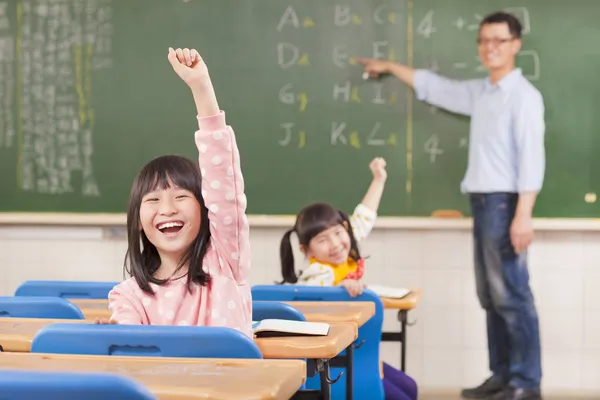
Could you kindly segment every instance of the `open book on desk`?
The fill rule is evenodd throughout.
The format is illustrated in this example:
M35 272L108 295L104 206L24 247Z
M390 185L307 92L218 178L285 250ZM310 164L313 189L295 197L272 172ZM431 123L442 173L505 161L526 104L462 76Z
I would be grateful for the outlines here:
M329 333L330 325L326 323L316 322L308 322L277 319L265 319L261 321L253 321L252 329L256 337L270 337L293 336L327 336Z
M408 289L404 288L399 288L381 285L373 285L367 284L366 288L372 291L376 294L381 297L396 299L401 299L405 297L412 292Z

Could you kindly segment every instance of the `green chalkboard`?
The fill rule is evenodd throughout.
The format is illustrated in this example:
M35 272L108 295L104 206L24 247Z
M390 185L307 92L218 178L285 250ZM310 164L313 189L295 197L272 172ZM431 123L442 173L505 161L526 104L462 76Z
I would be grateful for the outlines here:
M600 193L599 166L593 152L600 149L600 119L593 109L600 99L600 90L592 81L600 66L599 33L596 19L600 6L596 1L522 0L516 2L469 0L351 0L343 3L309 0L218 0L159 1L129 0L0 0L0 181L2 189L0 212L42 212L125 213L131 182L142 165L155 156L171 153L197 157L192 135L196 127L194 107L188 88L175 76L166 60L168 46L198 48L209 66L221 105L238 136L250 214L295 214L305 203L322 200L350 210L361 198L370 181L369 160L378 155L388 160L389 179L381 206L382 216L425 216L437 209L457 209L468 215L468 201L458 190L467 162L468 120L417 102L411 91L395 80L363 81L361 68L352 62L352 56L375 56L432 69L452 77L471 78L486 75L478 67L475 42L478 19L490 11L509 7L527 23L519 65L544 95L547 111L547 174L536 212L541 217L592 217L600 210L591 193Z

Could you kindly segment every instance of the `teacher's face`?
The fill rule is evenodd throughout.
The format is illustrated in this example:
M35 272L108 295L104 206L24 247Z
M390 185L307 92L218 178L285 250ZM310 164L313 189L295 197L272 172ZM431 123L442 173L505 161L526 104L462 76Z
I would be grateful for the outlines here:
M508 68L513 66L515 58L521 47L521 40L512 36L507 23L492 23L490 24L484 24L479 31L478 44L478 51L481 62L488 70L495 70Z

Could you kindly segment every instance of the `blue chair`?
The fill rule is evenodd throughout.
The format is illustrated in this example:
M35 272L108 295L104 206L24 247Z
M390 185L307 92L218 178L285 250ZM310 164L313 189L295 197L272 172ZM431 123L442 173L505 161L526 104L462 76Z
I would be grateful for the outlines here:
M259 285L252 288L253 301L370 301L375 303L375 315L359 329L358 336L352 356L353 360L353 375L352 380L354 399L384 399L383 387L380 372L380 360L379 356L384 313L384 308L381 299L373 292L365 289L360 296L352 298L343 287L316 287L293 285ZM346 382L347 374L345 373L338 382L332 385L332 399L341 400L346 398ZM307 379L306 387L310 389L320 389L320 378L316 376ZM331 376L336 377L345 369L334 367L331 371ZM342 352L340 356L346 356L346 352Z
M84 315L78 307L65 299L54 297L0 297L0 317L27 318L71 319L84 319Z
M79 354L94 355L142 356L161 357L230 358L263 358L260 350L254 341L239 331L224 327L187 326L129 325L68 324L63 323L49 325L39 331L33 340L31 347L31 353Z
M114 374L102 373L54 372L47 372L23 370L0 370L0 400L36 400L40 399L49 400L103 400L107 399L116 400L157 400L154 396L142 385L128 378Z
M252 301L252 321L260 321L266 319L280 319L296 321L306 321L306 319L302 313L291 305L276 301ZM299 390L306 390L306 383L303 383Z
M306 321L304 315L298 310L292 306L281 302L271 301L252 301L252 321L260 321L266 319L279 319L297 321Z
M78 299L107 299L110 291L119 282L90 282L68 281L26 281L19 286L15 292L15 296L39 296L56 297Z

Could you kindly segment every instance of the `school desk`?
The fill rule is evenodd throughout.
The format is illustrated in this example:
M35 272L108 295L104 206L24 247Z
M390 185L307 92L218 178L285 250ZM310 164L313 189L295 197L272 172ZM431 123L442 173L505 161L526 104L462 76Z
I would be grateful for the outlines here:
M354 323L359 327L368 321L375 313L375 305L371 302L287 302L292 306L298 309L305 317L307 321L316 322L350 322ZM81 309L87 319L103 318L108 319L111 315L107 300L96 300L75 299L70 300ZM332 358L329 364L333 367L341 367L346 369L347 397L348 400L352 400L353 358L354 345L350 344L346 349L345 355Z
M31 348L31 344L37 332L46 326L53 323L90 323L90 321L82 320L47 319L13 318L0 318L0 351L11 352L29 352Z
M306 363L301 360L206 359L188 358L103 356L64 355L20 353L0 353L0 369L15 369L41 371L58 371L99 372L116 373L140 382L161 400L187 400L195 399L242 400L259 399L288 400L295 394L304 382L306 377Z
M370 319L375 313L375 305L371 302L316 302L307 301L303 302L288 302L286 303L298 309L305 317L307 321L316 322L354 322L360 327ZM108 308L108 300L73 299L69 300L81 309L86 319L92 320L98 318L110 318L111 312Z
M111 312L108 308L108 299L69 299L69 301L75 305L80 308L85 318L89 320L100 319L109 319L111 316Z
M325 336L292 336L268 338L256 338L255 341L261 350L263 357L276 359L293 358L329 359L334 357L357 338L357 325L349 323L332 323L329 335ZM48 325L55 323L91 323L87 320L69 320L21 318L0 318L0 344L4 351L19 352L29 352L31 343L37 332Z
M305 398L312 398L331 399L331 384L335 383L339 378L331 378L330 373L330 360L335 358L344 350L351 346L358 336L358 327L355 323L343 322L331 322L328 336L303 336L256 338L255 342L260 349L265 359L296 359L300 358L309 360L308 376L311 377L320 373L321 391L320 395L309 391L300 394L306 394Z
M408 312L413 309L416 308L421 297L422 293L422 289L413 289L405 298L397 299L387 298L381 297L385 309L398 309L398 320L401 325L401 330L398 332L382 332L382 341L400 342L401 346L401 354L400 356L401 370L405 372L406 364L406 354L407 332L407 328L410 324L408 322Z
M372 302L357 302L353 301L345 302L331 302L302 301L298 302L286 302L300 311L308 321L315 322L348 322L356 324L358 328L365 324L369 319L375 315L375 304ZM338 367L345 368L346 372L346 400L353 400L353 390L354 350L355 346L353 342L345 350L345 354L337 356L330 360L330 367Z
M359 328L366 323L375 313L375 304L372 302L327 302L305 301L298 302L294 301L287 303L300 311L305 317L307 321L316 322L351 322L356 323Z
M330 383L334 383L329 374L329 360L336 356L355 341L359 332L355 323L332 323L329 335L325 336L294 336L270 338L256 338L255 340L265 359L311 359L311 377L320 372L322 386L322 394L325 399L330 399ZM5 352L29 352L33 339L39 330L52 323L91 323L87 320L63 320L41 319L0 318L0 345Z

